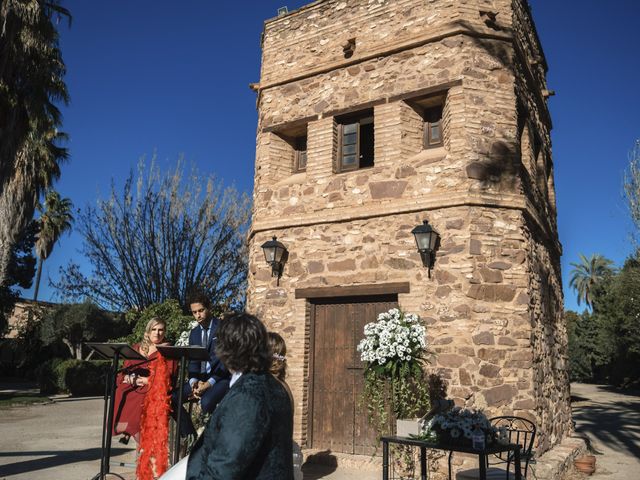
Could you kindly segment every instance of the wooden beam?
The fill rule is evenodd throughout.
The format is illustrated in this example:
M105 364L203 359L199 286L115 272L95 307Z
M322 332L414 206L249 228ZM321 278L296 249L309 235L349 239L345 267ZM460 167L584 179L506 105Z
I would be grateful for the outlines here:
M329 287L318 287L295 289L295 299L308 298L317 298L340 297L356 296L377 295L406 293L410 292L410 282L397 282L391 283L360 285L339 286Z

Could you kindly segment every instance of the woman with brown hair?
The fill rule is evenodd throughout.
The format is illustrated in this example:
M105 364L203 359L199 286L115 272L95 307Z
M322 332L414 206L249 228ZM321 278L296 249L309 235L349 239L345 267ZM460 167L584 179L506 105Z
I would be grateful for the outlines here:
M292 424L291 403L283 386L268 372L273 359L268 345L266 328L258 318L246 313L237 313L223 319L217 331L218 340L216 351L218 357L232 374L229 391L214 411L204 432L197 442L189 457L186 478L190 480L211 480L215 479L234 480L254 479L259 480L293 480L292 455Z

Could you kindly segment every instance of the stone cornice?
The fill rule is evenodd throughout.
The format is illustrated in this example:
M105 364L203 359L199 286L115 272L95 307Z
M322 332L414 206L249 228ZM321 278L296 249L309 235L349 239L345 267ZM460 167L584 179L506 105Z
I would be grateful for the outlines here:
M512 42L514 36L510 33L491 33L474 30L471 26L465 23L456 22L447 24L439 28L433 33L419 37L413 37L409 40L402 40L394 42L386 42L368 53L360 56L355 56L348 60L341 60L325 64L318 68L306 70L302 73L282 79L269 82L256 84L254 88L259 94L264 90L294 82L354 65L373 59L394 54L458 35L464 35L486 39L491 39Z
M542 219L533 204L520 194L514 194L483 192L454 191L434 194L419 199L402 198L391 200L378 204L362 205L356 209L352 206L332 208L295 215L280 216L276 218L253 222L248 235L249 240L256 234L262 232L317 225L338 223L433 210L437 210L460 207L487 207L520 210L534 222L546 236L548 240L553 238L549 224ZM563 252L559 241L553 241L551 245L559 256Z

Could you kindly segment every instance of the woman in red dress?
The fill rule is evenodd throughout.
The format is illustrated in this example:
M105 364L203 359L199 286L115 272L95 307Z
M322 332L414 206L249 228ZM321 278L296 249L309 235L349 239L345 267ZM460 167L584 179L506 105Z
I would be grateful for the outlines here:
M113 427L113 433L117 435L122 434L121 442L127 444L131 435L139 442L141 419L145 397L150 388L150 373L153 368L154 361L159 355L156 346L161 345L169 345L165 338L166 330L166 322L159 318L152 318L147 324L142 342L132 347L152 362L146 362L131 360L124 362L123 372L118 375L117 386L115 397L115 409Z

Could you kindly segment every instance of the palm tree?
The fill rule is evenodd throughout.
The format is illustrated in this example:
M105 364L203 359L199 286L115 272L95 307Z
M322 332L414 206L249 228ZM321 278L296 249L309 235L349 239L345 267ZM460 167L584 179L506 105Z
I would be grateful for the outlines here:
M65 232L71 230L73 219L71 212L73 204L69 198L61 198L58 192L52 190L46 193L44 207L39 207L41 214L39 221L40 230L36 241L35 248L39 259L33 301L37 300L42 271L43 262L49 257L55 244Z
M593 300L592 295L594 287L608 275L613 273L614 269L612 268L613 262L600 254L593 254L587 259L583 254L579 254L580 259L580 263L570 263L574 267L571 273L571 278L569 284L577 293L578 306L583 300L588 307L593 307Z
M0 286L7 280L7 269L13 246L33 217L38 200L60 174L60 163L67 158L67 150L59 145L65 139L67 135L57 130L63 120L55 102L68 103L68 93L64 81L65 67L59 48L59 38L55 23L60 16L71 18L69 12L60 6L59 0L1 0L0 5L0 126L0 219Z

